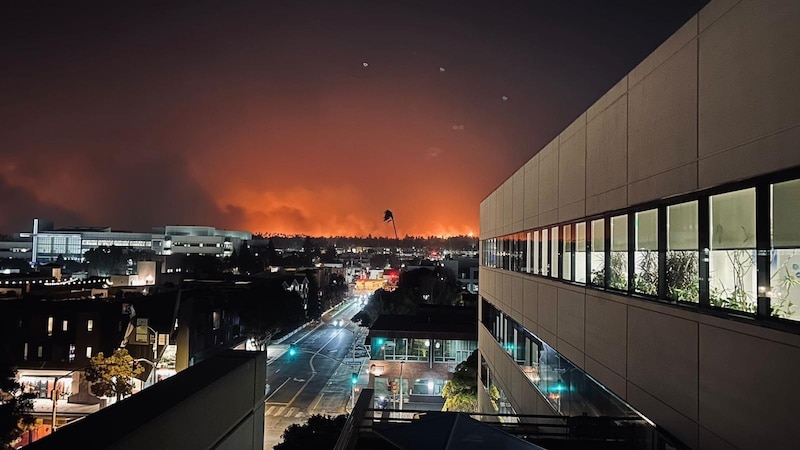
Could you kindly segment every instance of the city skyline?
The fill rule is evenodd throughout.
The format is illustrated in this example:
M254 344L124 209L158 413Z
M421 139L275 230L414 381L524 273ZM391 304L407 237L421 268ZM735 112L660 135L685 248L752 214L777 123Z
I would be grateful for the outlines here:
M268 2L109 5L13 4L0 21L0 53L8 69L0 75L0 137L0 196L3 200L0 231L10 233L26 229L32 217L52 218L59 226L85 225L144 230L158 224L198 224L270 234L392 236L392 225L383 221L383 210L393 210L399 236L478 235L477 203L705 3L688 1L657 7L628 2L599 6L587 1L564 6L504 1L488 9L475 2L379 4L352 1L345 6Z

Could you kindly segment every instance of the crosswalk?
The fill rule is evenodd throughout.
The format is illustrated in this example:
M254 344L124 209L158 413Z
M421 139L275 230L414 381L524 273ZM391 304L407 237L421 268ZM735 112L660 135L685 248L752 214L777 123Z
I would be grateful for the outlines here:
M298 418L302 417L306 414L298 408L294 407L289 407L282 405L272 405L267 407L265 411L265 416L275 417L279 417L292 418L290 417Z

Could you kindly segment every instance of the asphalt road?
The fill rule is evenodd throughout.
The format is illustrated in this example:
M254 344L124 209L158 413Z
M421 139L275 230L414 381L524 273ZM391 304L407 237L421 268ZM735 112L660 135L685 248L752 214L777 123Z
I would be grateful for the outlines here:
M302 330L280 345L270 346L268 353L269 359L267 381L269 388L265 405L265 449L270 449L281 440L281 435L288 425L304 423L311 414L332 415L345 414L350 410L351 374L358 371L360 375L359 386L365 386L367 382L366 366L368 358L360 358L355 360L360 366L349 365L354 337L361 344L367 332L349 320L361 309L351 301L341 308L323 316L322 321L319 325ZM290 355L288 349L291 343L298 349L295 356ZM344 320L341 327L335 323L340 319Z

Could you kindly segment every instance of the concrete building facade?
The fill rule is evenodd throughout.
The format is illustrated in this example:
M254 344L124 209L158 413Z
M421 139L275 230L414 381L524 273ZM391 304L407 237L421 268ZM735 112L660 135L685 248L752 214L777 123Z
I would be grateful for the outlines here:
M496 384L517 414L603 415L619 406L643 415L694 448L790 448L796 446L796 405L800 399L800 385L791 381L800 367L800 163L800 2L789 0L713 0L480 203L481 244L479 345L483 385ZM588 392L607 392L602 402ZM573 380L566 375L575 370L581 375ZM482 394L482 407L488 408L488 398Z

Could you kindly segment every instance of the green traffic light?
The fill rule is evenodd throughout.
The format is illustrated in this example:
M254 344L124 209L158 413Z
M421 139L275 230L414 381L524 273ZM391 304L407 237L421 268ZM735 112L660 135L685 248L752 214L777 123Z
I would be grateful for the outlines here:
M351 378L351 384L356 385L358 382L358 373L352 373Z
M566 390L566 387L562 380L558 380L556 384L555 385L551 387L551 391L556 393L560 393Z
M385 339L383 338L376 338L375 341L376 341L376 345L379 347L383 346L385 342Z
M289 355L291 356L295 356L297 352L297 350L295 346L293 345L291 345L289 349Z

